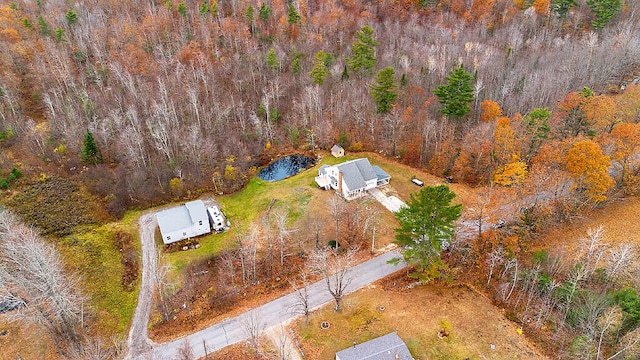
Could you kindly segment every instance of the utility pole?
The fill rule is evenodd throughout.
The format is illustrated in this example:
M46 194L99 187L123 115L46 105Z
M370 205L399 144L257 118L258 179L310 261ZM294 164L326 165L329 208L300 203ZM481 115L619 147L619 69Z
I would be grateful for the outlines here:
M375 252L375 234L376 228L374 224L372 234L371 252L372 256Z

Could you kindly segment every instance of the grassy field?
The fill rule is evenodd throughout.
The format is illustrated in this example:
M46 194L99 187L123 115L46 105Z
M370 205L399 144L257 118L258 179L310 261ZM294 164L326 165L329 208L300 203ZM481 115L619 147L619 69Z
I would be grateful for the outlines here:
M388 279L346 297L344 310L337 314L331 306L327 306L312 315L308 327L301 318L293 326L299 338L306 360L333 360L336 352L352 346L353 342L361 343L394 331L403 339L416 360L437 359L538 359L545 358L527 340L525 336L518 334L516 326L512 323L484 297L464 287L448 287L424 285L406 289L402 280ZM329 321L330 329L321 329L320 322ZM437 335L442 330L446 330L449 336L442 338ZM491 349L491 344L495 344L495 349Z
M116 232L126 232L132 236L132 245L139 251L140 246L137 229L137 222L140 212L136 211L127 213L121 221L94 227L86 228L81 231L63 238L59 242L59 249L63 255L67 264L79 273L83 274L81 278L82 286L91 299L91 309L95 314L99 328L99 332L103 334L117 334L126 332L135 309L137 300L139 280L134 284L134 288L128 291L122 285L123 267L120 260L120 250L115 243Z
M332 196L333 191L320 191L314 181L320 166L324 164L332 165L361 157L368 157L372 164L380 166L392 176L389 194L397 196L404 200L408 199L410 193L417 192L420 188L411 183L411 176L415 175L424 180L427 185L442 183L440 179L387 159L373 153L357 153L338 159L326 154L322 158L315 166L285 180L274 182L269 182L253 177L245 188L237 193L215 197L231 224L231 230L221 234L212 234L199 238L201 248L182 252L176 252L166 255L174 270L179 273L190 264L205 259L234 244L239 233L246 233L251 230L252 224L260 224L264 213L274 200L272 210L282 210L289 214L289 224L291 228L300 230L295 236L304 236L301 221L306 213L326 221L321 237L328 240L331 236L331 225L326 205L327 200ZM377 210L381 217L376 240L379 249L393 241L393 230L397 225L395 217L378 203L373 202L370 206ZM466 187L452 183L452 189L462 194L460 201L464 202L473 192Z

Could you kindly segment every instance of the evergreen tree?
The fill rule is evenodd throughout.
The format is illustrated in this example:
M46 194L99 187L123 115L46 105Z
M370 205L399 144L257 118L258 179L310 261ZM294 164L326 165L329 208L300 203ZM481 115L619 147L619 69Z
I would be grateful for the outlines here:
M370 85L370 93L377 105L377 113L386 113L393 108L393 103L397 98L395 82L395 72L393 67L387 67L380 71L377 75L375 84Z
M577 5L577 4L576 0L554 0L552 6L554 12L561 18L565 18L569 10L573 7Z
M267 21L272 12L272 8L264 3L262 3L259 9L259 18L263 21Z
M42 16L38 16L37 20L41 34L46 37L51 35L51 31L48 25Z
M69 9L66 14L65 17L67 21L70 25L76 23L78 19L78 15L77 14L73 9Z
M81 155L81 160L86 163L91 164L95 164L102 163L102 158L99 150L93 136L91 132L87 130L85 136L84 143Z
M295 5L294 7L292 3L288 9L288 15L287 19L288 23L292 26L296 24L300 21L301 17L300 16L296 10Z
M178 13L184 18L188 17L187 16L187 8L185 3L184 2L180 2L177 9Z
M443 115L459 118L467 114L472 109L468 106L474 99L473 88L471 85L473 79L471 75L465 71L462 64L457 69L450 71L447 80L447 84L437 86L434 92L443 106L440 110Z
M352 57L346 59L351 69L355 72L361 69L365 70L368 74L372 74L377 60L375 57L375 47L379 44L373 37L374 30L368 26L363 26L355 35L356 39L352 45Z
M592 22L592 28L599 29L603 27L620 11L622 4L622 0L587 0L587 5L589 6L595 17Z
M55 38L57 42L62 42L64 39L64 29L62 28L57 28L55 32Z
M293 74L299 74L301 70L300 60L298 56L296 56L293 60L291 64L291 70Z
M209 14L210 12L211 11L209 6L205 0L204 2L202 2L199 8L199 13L204 16Z
M396 229L396 243L401 246L404 260L409 265L416 265L417 272L409 275L422 281L429 281L438 276L440 269L446 268L441 259L440 255L450 242L455 230L454 221L461 217L462 205L451 205L455 195L446 185L423 187L418 195L410 194L410 200L407 207L403 207L396 214L401 226ZM397 258L391 261L396 263L401 260Z
M331 75L331 74L328 68L328 62L331 63L331 55L321 50L314 55L313 67L309 74L315 84L322 85L326 76Z
M274 70L278 70L280 66L279 60L273 48L271 48L268 53L266 58L266 62L269 67Z
M247 18L251 32L252 34L254 31L254 10L252 6L250 5L246 8L245 17Z

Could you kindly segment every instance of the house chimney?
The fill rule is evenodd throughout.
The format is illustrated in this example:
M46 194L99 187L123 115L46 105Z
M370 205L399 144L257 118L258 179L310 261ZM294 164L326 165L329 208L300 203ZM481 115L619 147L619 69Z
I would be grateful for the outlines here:
M339 169L338 171L338 193L339 191L340 195L343 195L342 190L342 173Z

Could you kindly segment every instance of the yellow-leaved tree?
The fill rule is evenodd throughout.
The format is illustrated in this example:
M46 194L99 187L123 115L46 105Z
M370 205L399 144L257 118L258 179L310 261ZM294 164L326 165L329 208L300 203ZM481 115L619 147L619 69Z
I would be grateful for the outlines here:
M584 192L591 201L600 202L605 200L607 191L615 184L608 172L611 162L609 157L605 155L599 145L591 140L587 139L575 143L568 153L566 159L566 169L576 181L576 189Z
M499 167L494 174L493 180L495 184L506 186L510 186L518 184L522 182L526 179L528 172L526 163L520 160L519 156L514 154L510 163Z
M510 119L507 117L497 117L494 133L494 140L493 157L498 166L502 166L511 161L512 158L517 152L514 132L510 124Z

